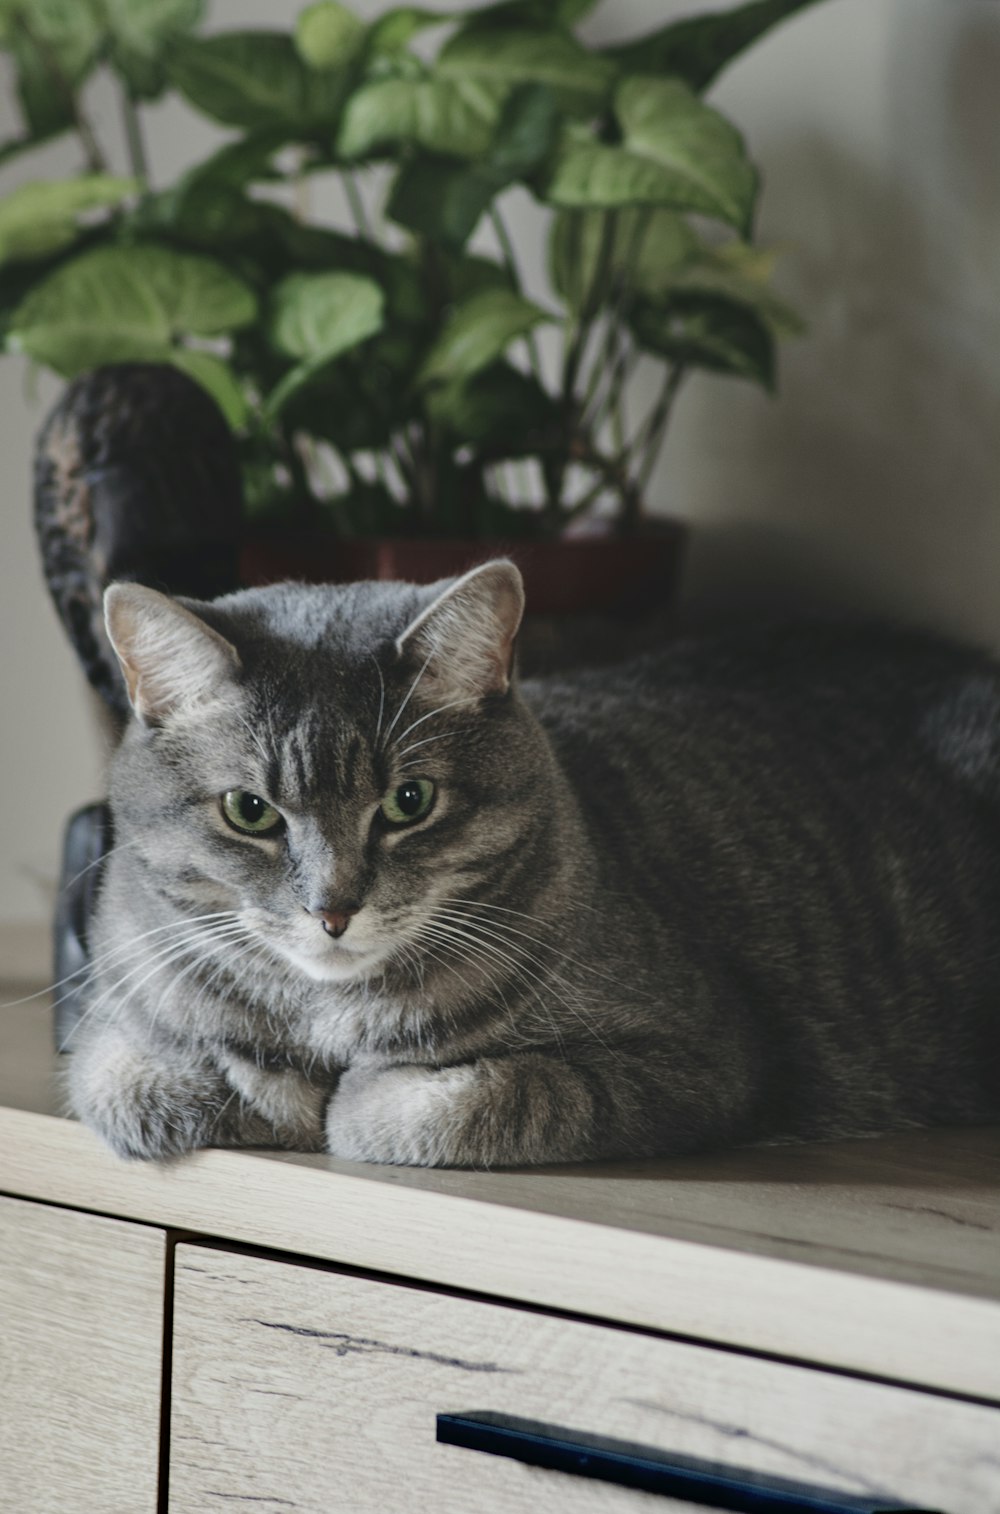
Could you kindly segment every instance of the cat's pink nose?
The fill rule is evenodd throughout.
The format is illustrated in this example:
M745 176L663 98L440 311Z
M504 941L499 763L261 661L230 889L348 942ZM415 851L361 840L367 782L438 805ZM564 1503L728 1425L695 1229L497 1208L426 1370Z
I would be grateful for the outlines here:
M341 937L347 929L351 919L358 911L359 906L353 902L341 905L335 910L320 909L313 912L320 921L325 932L335 938Z

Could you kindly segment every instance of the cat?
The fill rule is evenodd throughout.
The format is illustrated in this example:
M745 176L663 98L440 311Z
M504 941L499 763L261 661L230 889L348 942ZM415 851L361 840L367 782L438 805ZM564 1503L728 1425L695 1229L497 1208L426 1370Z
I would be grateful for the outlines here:
M72 1109L124 1157L160 1158L205 1145L268 1145L375 1162L480 1167L639 1157L751 1142L859 1136L916 1125L989 1121L1000 1112L1000 670L988 657L912 633L813 626L686 640L615 668L518 683L513 660L524 595L517 568L498 559L438 585L270 586L199 604L126 583L108 588L105 615L134 711L111 774L115 839L93 926L94 963L68 1073Z

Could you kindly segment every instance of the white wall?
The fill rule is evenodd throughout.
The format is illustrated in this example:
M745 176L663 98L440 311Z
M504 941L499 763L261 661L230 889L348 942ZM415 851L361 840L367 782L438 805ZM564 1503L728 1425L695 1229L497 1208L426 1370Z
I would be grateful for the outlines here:
M821 603L901 614L1000 645L1000 162L1000 7L995 0L827 0L780 30L731 69L711 97L740 124L765 175L760 234L787 249L780 284L810 320L810 334L783 353L780 397L772 402L743 384L698 376L683 394L650 500L690 519L696 527L685 596L693 610L766 602L807 607ZM31 398L19 361L0 361L0 452L4 465L7 529L0 561L0 922L35 921L48 915L61 826L69 809L100 792L102 754L84 688L44 592L29 527L32 435L59 387L46 377ZM174 101L152 112L151 145L155 176L165 182L218 134ZM694 0L607 0L588 25L592 37L633 34L697 7ZM214 25L280 24L298 9L290 0L215 0ZM102 134L113 142L117 128L111 99L98 87L91 102ZM65 173L75 167L74 153L61 146L45 153L45 171ZM36 162L0 169L0 193L39 170ZM13 121L9 104L0 120L0 141Z

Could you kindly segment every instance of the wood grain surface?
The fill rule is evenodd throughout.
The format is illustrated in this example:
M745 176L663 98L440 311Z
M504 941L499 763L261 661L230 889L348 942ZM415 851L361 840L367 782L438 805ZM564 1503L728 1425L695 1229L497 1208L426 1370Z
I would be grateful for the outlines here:
M15 1514L153 1514L157 1508L162 1340L165 1275L165 1239L157 1229L0 1197L0 1508Z
M1000 1411L590 1324L194 1245L181 1245L176 1252L170 1514L202 1514L219 1494L269 1512L290 1509L316 1514L341 1506L356 1514L401 1514L429 1508L444 1514L615 1511L666 1505L643 1494L435 1443L435 1413L493 1410L623 1439L819 1487L884 1497L887 1506L939 1508L951 1514L997 1514L1000 1509Z
M870 1141L764 1148L645 1163L472 1173L376 1167L276 1152L205 1151L166 1165L124 1163L108 1154L91 1134L63 1116L46 1006L35 1002L0 1014L0 1190L497 1296L1000 1401L1000 1128L917 1131Z

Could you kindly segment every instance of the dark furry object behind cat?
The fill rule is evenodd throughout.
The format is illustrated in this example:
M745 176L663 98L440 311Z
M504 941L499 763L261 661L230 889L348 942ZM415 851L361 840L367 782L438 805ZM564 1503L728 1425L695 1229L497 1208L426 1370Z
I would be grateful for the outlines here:
M69 1074L73 1107L123 1155L155 1157L206 1144L274 1144L381 1162L494 1165L679 1152L731 1142L847 1136L937 1122L977 1122L1000 1116L1000 669L985 657L912 635L813 628L687 643L614 669L518 686L510 671L523 598L517 569L497 561L447 584L310 588L284 585L183 606L140 586L112 586L106 614L136 713L113 767L116 840L94 927L94 972Z

